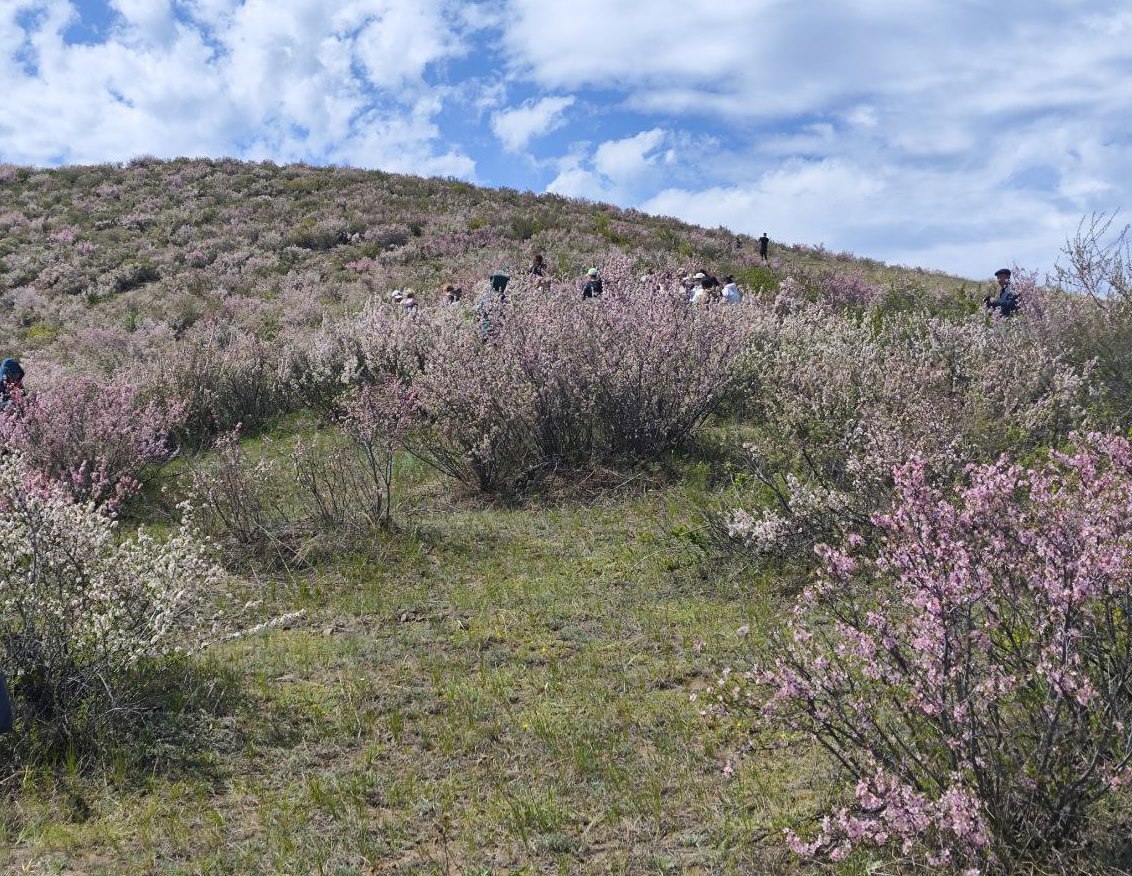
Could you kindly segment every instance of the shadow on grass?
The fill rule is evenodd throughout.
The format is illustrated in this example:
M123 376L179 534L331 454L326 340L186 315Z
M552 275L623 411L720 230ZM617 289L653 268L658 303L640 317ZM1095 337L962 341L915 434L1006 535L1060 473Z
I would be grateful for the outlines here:
M220 782L216 754L240 744L227 728L236 726L235 715L244 698L237 671L214 660L181 657L158 664L138 668L121 687L128 692L128 705L93 696L70 707L64 720L40 703L30 702L19 683L13 685L12 692L17 717L15 731L0 738L0 763L5 775L0 777L0 793L11 793L11 777L25 771L70 778L101 775L124 787L143 784L157 774L173 778L189 776L212 783Z

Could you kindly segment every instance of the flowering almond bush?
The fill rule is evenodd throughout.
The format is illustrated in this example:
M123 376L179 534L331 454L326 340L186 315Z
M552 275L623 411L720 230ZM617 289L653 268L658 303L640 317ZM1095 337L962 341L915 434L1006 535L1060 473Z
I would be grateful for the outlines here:
M926 853L935 865L992 869L1053 850L1067 850L1081 840L1097 802L1132 779L1132 443L1121 437L1094 434L1075 438L1071 449L1029 469L1002 461L974 468L952 498L927 485L923 463L915 460L897 469L894 509L876 520L877 542L870 547L853 535L839 548L821 548L826 570L797 600L781 633L757 670L720 681L722 707L755 717L757 732L803 734L830 754L854 785L850 802L830 815L809 838L788 837L795 851L840 859L859 846L887 846L905 854Z
M894 468L915 453L933 479L955 478L967 463L989 461L1008 450L1025 452L1063 442L1070 431L1088 424L1093 383L1090 368L1073 366L1056 346L1025 324L974 318L959 322L913 315L847 317L822 307L806 306L783 317L774 330L761 332L749 362L756 432L746 444L750 467L759 485L773 495L773 506L732 512L728 529L756 554L807 559L816 541L841 538L850 528L867 528L872 515L888 508Z
M141 707L135 669L200 645L205 632L198 621L201 597L221 582L221 573L209 560L188 518L168 539L158 540L140 531L128 537L119 532L118 523L88 502L76 502L60 485L29 479L24 462L14 453L0 460L0 658L21 711L62 744L82 734L109 729L116 723L132 721Z
M418 402L412 390L396 380L388 379L381 384L358 386L344 406L342 418L343 429L362 461L363 477L350 479L351 488L340 492L359 495L359 505L365 509L365 516L372 525L386 525L391 515L395 451L401 446L408 431L412 428Z
M416 398L420 428L407 436L408 449L459 480L486 491L507 490L556 465L579 466L597 459L652 456L682 442L717 408L736 380L752 331L770 315L755 303L692 308L678 295L641 280L634 262L627 257L609 260L604 269L604 294L586 301L578 289L562 285L547 291L519 279L504 303L489 292L472 304L447 307L428 314L395 312L384 318L370 317L360 338L364 374L391 374L412 385ZM354 357L348 355L343 360L352 368Z
M176 399L183 405L184 432L193 444L207 444L218 434L242 425L247 429L258 427L294 407L287 387L288 361L278 345L266 342L233 324L209 320L193 327L192 331L140 370L148 394L159 398Z
M149 465L167 462L172 454L168 441L174 429L183 421L185 407L176 401L152 400L142 405L135 385L116 381L102 382L90 376L74 376L54 383L0 413L0 440L10 449L20 453L28 467L63 486L76 501L92 501L110 513L140 488L144 469Z

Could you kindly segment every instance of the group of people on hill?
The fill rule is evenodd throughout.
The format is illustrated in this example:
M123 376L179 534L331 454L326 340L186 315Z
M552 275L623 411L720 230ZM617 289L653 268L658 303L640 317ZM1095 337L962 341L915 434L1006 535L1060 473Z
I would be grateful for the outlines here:
M722 283L704 268L695 273L681 278L677 291L692 305L704 305L715 303L735 304L742 300L743 293L732 275L724 275ZM986 296L983 303L988 310L1004 317L1013 316L1021 307L1021 299L1012 283L1012 271L1002 267L994 275L999 287L996 297ZM601 297L604 290L602 278L598 267L589 267L576 286L583 300ZM487 276L492 297L497 297L499 304L508 301L507 291L512 278L510 265L504 265ZM547 290L552 285L548 266L542 253L535 253L525 272L527 276L534 279L536 288ZM419 304L412 289L390 293L393 303L407 310L416 310ZM443 287L443 302L454 305L464 299L464 290L450 282ZM760 255L764 261L769 261L769 236L765 233L758 239ZM0 411L7 404L6 400L0 403ZM741 247L741 239L736 237L736 245Z
M720 301L728 303L738 303L742 297L742 292L732 276L725 276L722 283L705 270L699 270L695 274L684 277L680 282L678 290L689 303L698 304ZM595 266L587 269L575 284L582 299L593 299L601 296L604 290L604 282L599 269ZM512 277L511 266L505 265L486 276L491 293L485 293L485 297L497 298L499 303L505 303L508 299L507 293ZM550 290L551 279L546 261L542 253L536 253L526 271L526 275L534 279L536 289ZM406 310L415 310L419 306L414 290L394 290L390 295L392 303ZM452 283L447 283L442 290L442 301L447 304L460 303L464 298L464 289ZM648 275L641 280L648 282Z
M715 277L702 269L693 275L684 277L681 282L681 289L688 302L694 305L706 305L714 302L731 303L738 303L742 298L742 292L732 276L728 275L724 277L722 283Z

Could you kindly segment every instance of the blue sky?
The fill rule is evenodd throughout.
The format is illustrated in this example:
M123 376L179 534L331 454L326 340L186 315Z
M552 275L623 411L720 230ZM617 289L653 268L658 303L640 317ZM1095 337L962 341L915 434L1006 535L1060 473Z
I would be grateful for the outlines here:
M1048 271L1083 215L1125 209L1132 193L1132 6L1123 0L339 0L0 0L0 162L39 165L122 161L138 155L235 157L338 164L467 179L477 183L589 198L797 243L983 278L1003 264Z

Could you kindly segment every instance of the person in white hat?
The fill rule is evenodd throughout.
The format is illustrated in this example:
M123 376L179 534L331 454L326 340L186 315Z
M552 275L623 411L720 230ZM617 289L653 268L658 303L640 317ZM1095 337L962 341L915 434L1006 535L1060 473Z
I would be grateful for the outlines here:
M593 298L601 295L603 290L602 281L598 270L595 266L588 269L582 291L582 298Z

